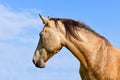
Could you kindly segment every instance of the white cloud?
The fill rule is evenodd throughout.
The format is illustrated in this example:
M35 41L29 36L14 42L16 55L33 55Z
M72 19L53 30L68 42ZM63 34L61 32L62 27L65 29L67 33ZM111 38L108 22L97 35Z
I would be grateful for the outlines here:
M8 7L4 5L0 4L0 13L1 11L0 20L0 39L7 39L16 38L17 35L19 35L24 32L25 29L30 28L31 28L31 27L35 29L35 28L39 27L40 23L40 21L39 17L35 18L37 17L34 17L34 15L31 15L33 14L24 10L22 12L21 10L18 12L15 11Z

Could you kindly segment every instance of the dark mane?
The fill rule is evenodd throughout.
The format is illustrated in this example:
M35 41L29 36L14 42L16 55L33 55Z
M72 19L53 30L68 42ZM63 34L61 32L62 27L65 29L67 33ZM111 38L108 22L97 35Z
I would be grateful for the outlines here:
M59 20L60 21L64 24L66 31L67 35L69 35L69 34L73 36L74 38L79 39L79 35L78 37L76 30L78 30L78 28L83 28L93 33L103 39L108 43L110 42L104 37L100 35L93 30L88 26L81 22L70 19L62 18L50 18L50 20L54 20L56 25L57 25L57 21Z

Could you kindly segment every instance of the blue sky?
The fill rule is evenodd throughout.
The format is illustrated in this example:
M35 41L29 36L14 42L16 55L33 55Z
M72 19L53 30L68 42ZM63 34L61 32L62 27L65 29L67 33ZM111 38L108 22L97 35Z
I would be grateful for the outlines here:
M42 69L40 69L36 68L32 62L32 58L39 39L39 33L42 29L43 25L38 15L40 13L45 16L70 18L76 20L82 21L93 29L100 34L104 36L116 47L120 48L120 36L119 31L120 33L120 1L118 0L99 0L101 1L93 0L88 1L86 0L35 0L0 0L0 79L3 80L80 80L79 73L78 74L79 68L79 63L77 59L65 48L63 48L60 52L47 62L47 64L46 68Z

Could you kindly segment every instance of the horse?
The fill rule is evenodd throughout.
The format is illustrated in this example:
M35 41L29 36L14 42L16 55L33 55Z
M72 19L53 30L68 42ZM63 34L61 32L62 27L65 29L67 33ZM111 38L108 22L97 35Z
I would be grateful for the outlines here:
M38 45L33 56L33 62L37 68L45 68L46 66L46 62L57 53L63 48L61 47L66 47L80 62L80 68L79 72L82 79L83 80L120 80L120 50L115 47L103 36L102 36L93 30L88 26L82 22L71 19L65 18L47 18L39 14L40 17L44 25L43 29L42 30L39 35L40 35L40 41L39 39Z

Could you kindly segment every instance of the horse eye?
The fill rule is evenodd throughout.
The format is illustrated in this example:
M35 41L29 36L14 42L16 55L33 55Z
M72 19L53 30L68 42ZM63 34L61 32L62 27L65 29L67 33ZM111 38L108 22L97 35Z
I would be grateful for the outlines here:
M44 35L44 33L42 32L38 35L41 37L45 36Z

